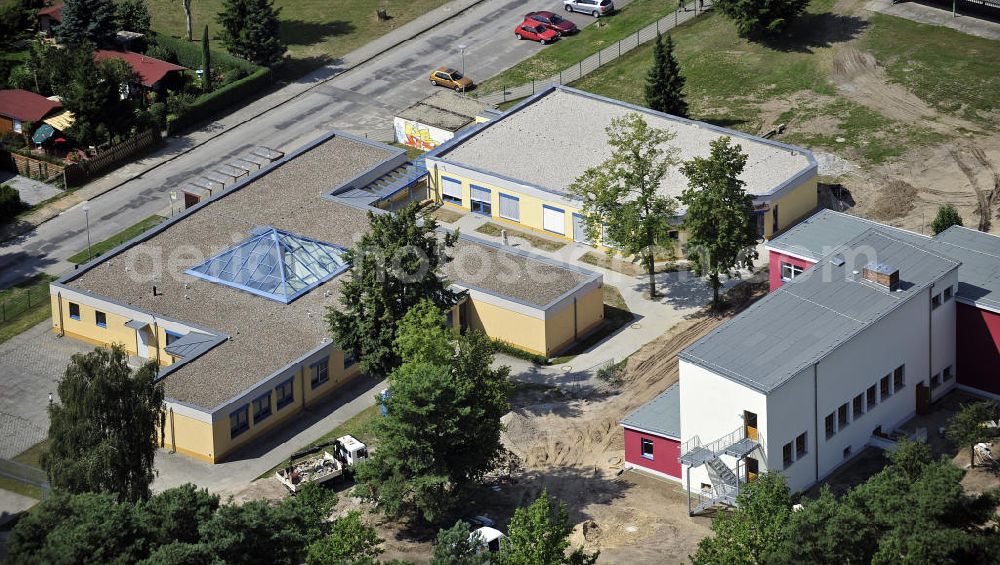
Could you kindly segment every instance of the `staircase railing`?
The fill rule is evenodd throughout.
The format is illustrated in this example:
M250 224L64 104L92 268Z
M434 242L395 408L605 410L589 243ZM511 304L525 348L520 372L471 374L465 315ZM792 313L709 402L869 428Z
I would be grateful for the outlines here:
M694 436L686 442L681 445L680 454L681 458L698 448L702 448L713 453L717 456L723 454L725 449L746 437L744 427L741 426L731 432L707 444L703 444L698 436Z

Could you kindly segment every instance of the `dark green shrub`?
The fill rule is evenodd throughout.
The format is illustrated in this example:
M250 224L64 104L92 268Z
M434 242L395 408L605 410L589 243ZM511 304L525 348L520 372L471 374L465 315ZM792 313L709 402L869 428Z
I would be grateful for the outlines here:
M200 96L184 109L176 112L171 109L170 113L174 115L173 119L168 120L167 128L168 134L172 135L185 128L209 118L227 107L231 107L243 99L260 94L271 81L271 71L266 68L262 68L247 77L233 83L225 85L212 92Z
M494 340L498 352L502 353L540 365L549 365L550 363L547 357L542 355L529 352L505 341L501 340Z
M26 207L20 198L18 191L9 185L4 184L0 186L0 223L5 223L13 218Z

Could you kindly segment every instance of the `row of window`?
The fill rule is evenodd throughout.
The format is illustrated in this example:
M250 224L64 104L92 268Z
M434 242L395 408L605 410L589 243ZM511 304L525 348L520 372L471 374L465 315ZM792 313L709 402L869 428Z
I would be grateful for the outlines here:
M492 207L491 190L477 185L470 185L470 208L472 212L492 217ZM520 205L519 198L505 193L499 193L499 217L516 222L520 222ZM461 181L442 176L442 199L447 202L461 206L463 205L462 187Z
M932 309L936 309L953 298L953 289L950 285L944 289L943 292L936 294L932 297Z
M952 366L948 366L943 371L932 376L930 380L930 388L933 390L953 379L954 377Z
M271 402L272 394L276 397L275 410L280 410L294 401L294 395L293 376L275 386L273 391L268 391L254 399L250 404L245 404L230 414L231 432L232 439L249 429L249 415L252 408L253 424L257 425L272 414ZM329 357L325 357L310 366L312 374L311 381L311 388L315 389L329 381ZM356 358L352 355L345 353L344 366L345 371L356 364Z
M784 445L782 450L784 467L786 469L791 466L794 462L803 458L807 453L807 432L802 432L795 440Z
M875 384L871 386L863 393L856 395L850 403L844 403L833 412L827 415L825 419L825 430L826 438L829 439L848 426L851 422L856 421L881 402L885 402L889 397L898 392L905 386L905 365L901 365L891 373L884 376Z
M69 305L69 317L74 320L81 321L80 307L79 304L70 302ZM103 312L95 310L95 323L98 327L107 328L107 323L106 314Z

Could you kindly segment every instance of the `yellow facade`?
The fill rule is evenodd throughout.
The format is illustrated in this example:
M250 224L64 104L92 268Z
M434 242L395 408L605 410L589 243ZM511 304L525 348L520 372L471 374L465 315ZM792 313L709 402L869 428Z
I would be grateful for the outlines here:
M429 178L429 193L431 197L447 206L465 211L471 211L471 184L490 190L492 219L498 222L541 233L548 236L573 241L573 214L582 214L582 209L568 205L564 202L554 199L543 199L516 191L498 187L493 184L450 172L444 172L432 167ZM771 203L764 224L764 236L767 240L790 227L816 210L817 202L817 182L814 176L787 192L778 199ZM544 205L564 210L564 234L543 229L543 211ZM501 193L519 198L520 221L513 221L499 216L500 206L499 201ZM442 177L453 179L462 182L462 205L445 201L442 197ZM776 204L778 208L778 225L775 231L772 212ZM683 232L680 232L680 242L685 240ZM603 245L597 244L597 248L606 249ZM581 241L586 236L581 235Z

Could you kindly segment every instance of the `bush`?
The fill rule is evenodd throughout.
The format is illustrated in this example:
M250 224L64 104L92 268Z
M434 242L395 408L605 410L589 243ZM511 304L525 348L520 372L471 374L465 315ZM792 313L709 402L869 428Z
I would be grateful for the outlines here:
M166 52L172 53L174 58L173 62L192 69L200 69L202 65L202 51L201 44L196 42L190 42L162 35L156 34L147 50L147 54L153 57L152 50L156 49ZM233 69L240 69L245 76L259 71L261 68L248 61L233 56L223 51L211 50L212 65L215 70L224 74Z
M955 225L959 226L963 226L963 221L957 210L949 203L939 207L938 213L932 223L932 228L935 235L940 233Z
M216 90L198 97L182 112L171 112L174 116L173 120L168 120L167 127L168 135L172 135L183 129L208 118L225 108L232 106L239 101L259 93L270 83L272 75L270 69L262 68L243 79L221 87Z
M167 46L159 44L152 44L145 49L145 54L149 57L169 62L174 64L178 64L177 53Z
M494 340L498 352L504 353L513 357L528 361L536 364L545 366L550 364L548 358L542 355L529 352L523 349L519 348L508 342L501 340Z
M4 184L0 186L0 223L5 223L13 218L25 208L25 204L21 201L18 191L9 185Z

